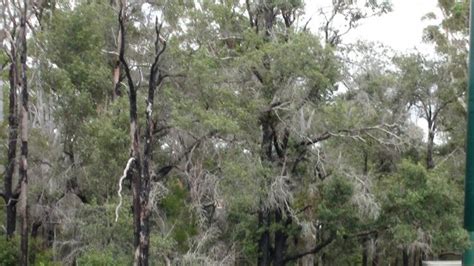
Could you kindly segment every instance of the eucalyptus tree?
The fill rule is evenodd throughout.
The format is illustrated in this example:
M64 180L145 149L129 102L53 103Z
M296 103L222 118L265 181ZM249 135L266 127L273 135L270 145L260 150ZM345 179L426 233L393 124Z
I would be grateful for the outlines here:
M431 60L418 54L396 59L398 65L400 69L400 79L401 81L400 88L408 98L411 104L418 109L418 115L426 121L427 127L426 169L431 169L435 167L434 156L434 143L436 135L439 129L439 123L441 115L452 103L456 102L463 89L455 86L450 80L449 64L443 60Z
M7 205L7 239L11 238L15 230L16 216L16 202L20 202L21 231L20 229L21 240L20 261L21 265L29 265L28 250L28 221L28 182L27 171L28 149L28 88L27 67L26 63L27 57L27 31L28 9L27 0L22 3L18 2L7 3L2 7L3 15L4 34L8 42L8 46L4 49L9 58L10 67L9 74L10 86L9 109L9 130L7 164L6 176L4 177L5 191L1 193ZM16 162L16 149L18 134L18 128L20 132L20 146L19 175L17 188L13 190L13 179L14 169ZM21 102L17 101L17 90L19 86L21 89ZM18 108L20 111L20 116L18 120Z
M39 80L35 85L41 86L52 100L55 136L32 142L32 154L37 160L48 158L47 179L33 185L33 197L44 206L35 205L34 217L47 216L51 218L35 220L36 233L43 226L45 246L53 246L55 259L63 263L98 264L132 264L132 257L125 254L133 248L133 263L143 265L156 260L171 264L235 264L284 265L290 263L374 263L403 258L403 254L416 248L418 255L433 248L432 254L441 254L443 245L461 246L463 234L455 224L459 199L445 187L460 181L440 178L455 167L451 159L440 159L437 167L427 172L418 165L422 133L410 120L409 107L417 107L424 119L423 102L439 115L428 117L436 126L434 132L448 131L448 110L455 105L450 94L461 89L446 81L453 68L445 62L422 60L415 56L399 57L393 66L390 50L365 44L344 46L342 40L345 32L355 27L363 18L388 12L390 8L388 1L332 1L329 12L317 15L326 18L317 33L300 24L304 10L304 1L244 1L99 1L57 2L43 13L44 21L38 34L42 49L37 52ZM429 222L423 217L445 211L440 222ZM438 208L428 208L430 199L446 202ZM335 27L341 18L347 18L344 29ZM450 232L445 239L436 230ZM429 238L417 238L420 231Z
M259 237L254 243L259 264L266 265L273 263L280 265L320 251L335 240L331 227L321 235L319 245L310 245L302 252L297 252L301 247L291 246L288 240L292 238L299 239L299 221L317 209L316 205L309 209L301 206L307 213L298 212L298 204L292 200L307 193L303 184L318 171L308 166L318 156L313 156L319 148L317 143L335 136L348 137L383 128L361 128L357 129L331 128L323 119L332 95L338 75L336 59L331 46L323 47L318 37L295 26L296 17L302 12L302 2L247 2L244 7L232 2L222 4L202 3L200 8L211 12L197 12L196 17L188 23L197 34L188 34L194 38L188 45L189 53L201 62L196 72L190 71L200 82L195 84L194 94L199 93L204 101L202 109L191 110L192 119L184 121L198 121L217 128L220 136L225 135L224 139L235 139L247 144L240 150L257 163L247 171L253 177L252 184L258 188L248 199L248 208L256 215L242 215L247 220L255 219L259 225ZM228 104L236 97L244 108ZM229 114L238 114L237 120L229 120ZM206 18L212 21L205 24L196 18ZM213 96L217 93L226 93L226 98ZM306 223L311 226L318 221L309 219ZM223 150L234 147L225 140L226 146ZM227 201L232 202L233 195L227 195ZM206 79L200 79L198 74L205 75ZM208 36L216 41L205 41ZM246 122L239 120L242 115ZM224 102L229 108L223 108ZM324 180L325 173L320 173Z
M19 195L19 191L13 187L13 176L15 171L17 143L18 139L18 116L17 95L17 91L20 83L18 82L19 76L19 67L18 52L20 44L19 38L20 39L18 26L19 22L18 19L20 17L15 15L19 12L16 8L13 14L11 9L13 7L8 3L4 2L2 6L2 24L4 28L4 35L8 36L9 48L3 47L5 53L8 57L10 65L8 74L10 87L9 92L8 133L8 146L6 166L4 177L4 189L1 194L6 204L6 235L7 239L12 237L16 228L16 205Z
M455 146L463 145L465 134L465 123L467 112L466 104L467 92L466 94L468 69L467 63L469 26L469 1L458 1L451 0L447 1L438 1L439 12L428 13L424 19L434 21L431 25L425 28L424 33L424 40L435 45L438 55L446 60L445 66L447 74L446 78L452 87L456 87L458 95L457 101L446 108L444 117L442 116L443 123L441 124L450 135L448 142Z

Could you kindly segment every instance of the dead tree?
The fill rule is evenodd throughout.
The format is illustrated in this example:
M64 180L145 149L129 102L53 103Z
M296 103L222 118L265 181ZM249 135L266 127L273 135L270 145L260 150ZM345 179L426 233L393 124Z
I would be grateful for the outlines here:
M134 265L148 265L148 261L150 230L149 219L151 212L151 208L149 200L152 170L150 166L152 161L154 123L152 118L152 114L154 103L154 95L157 88L159 88L166 76L160 70L159 65L161 56L166 48L166 41L160 37L160 32L163 25L156 22L155 27L156 36L155 45L155 54L154 61L150 69L150 74L148 86L148 91L146 111L146 125L144 137L144 150L141 154L140 147L140 142L138 126L137 105L137 90L133 80L129 66L125 58L125 45L126 35L124 23L125 17L123 3L119 12L120 40L120 51L119 56L120 62L123 67L128 83L129 90L130 118L131 154L132 163L127 174L132 181L133 212L134 234Z

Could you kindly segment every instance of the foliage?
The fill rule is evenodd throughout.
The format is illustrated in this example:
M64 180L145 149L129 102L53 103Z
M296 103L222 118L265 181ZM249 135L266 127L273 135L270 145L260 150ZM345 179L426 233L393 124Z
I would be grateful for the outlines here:
M297 0L225 1L129 1L123 13L126 33L124 45L131 76L136 83L139 141L144 144L145 117L149 116L153 140L150 144L150 202L150 262L158 264L255 265L269 250L273 264L320 264L349 265L376 260L387 265L403 256L434 258L445 253L460 253L467 246L467 236L462 226L465 98L466 74L464 37L467 33L467 2L439 1L444 17L441 25L432 25L425 30L425 40L434 43L438 53L435 58L419 53L401 54L379 44L362 42L340 45L345 31L357 26L364 18L390 12L391 4L387 1L333 1L321 27L316 33L300 25L305 11L303 1ZM119 44L118 21L119 1L44 1L44 6L34 9L45 13L31 27L28 72L31 86L29 176L30 226L39 226L38 235L31 245L36 264L129 265L133 263L134 227L130 173L126 173L119 192L123 202L115 222L118 183L131 156L129 94L125 66L117 65ZM151 64L156 48L165 44L167 48L157 64L163 83L156 88L154 108L150 109L146 100ZM14 266L19 256L17 238L7 241L2 237L0 244L0 262ZM0 140L7 144L9 128L5 122L0 127ZM5 81L3 98L6 113L9 87ZM8 81L6 68L0 71L1 80ZM157 43L152 37L162 21ZM113 82L117 69L119 82L116 89ZM10 60L2 49L0 61ZM6 152L1 152L1 163L6 164ZM416 123L418 118L425 120L429 127ZM335 21L340 18L344 21L341 29ZM264 248L265 235L270 245Z

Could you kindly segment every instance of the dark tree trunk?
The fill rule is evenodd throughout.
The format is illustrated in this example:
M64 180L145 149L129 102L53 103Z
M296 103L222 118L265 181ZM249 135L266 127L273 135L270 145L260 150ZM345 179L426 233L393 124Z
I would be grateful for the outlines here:
M27 64L26 66L27 53L26 30L27 0L23 0L23 5L24 5L20 23L21 41L21 83L22 87L21 94L21 121L20 125L21 135L21 154L19 170L20 180L20 193L21 237L21 241L20 245L21 251L20 260L20 264L25 266L29 264L28 257L28 239L29 235L28 224L28 206L27 202L28 186L27 163L28 153L28 98L27 73Z
M378 254L375 254L372 260L372 266L378 266L379 264L379 258Z
M271 261L271 239L269 229L271 223L270 210L260 210L258 214L259 227L262 231L258 244L258 265L263 266L270 265ZM273 134L270 122L271 118L270 113L272 111L268 111L263 113L260 120L262 127L261 155L262 162L267 165L271 164L273 160L272 155ZM266 186L265 182L261 185Z
M369 157L368 151L364 150L363 152L364 160L364 164L363 171L364 175L367 175L369 171L368 161Z
M267 4L263 6L265 26L265 35L269 40L271 37L271 35L275 18L274 8L271 4Z
M258 244L258 266L266 266L270 265L271 261L271 242L269 228L271 224L270 216L268 211L259 211L258 214L259 227L261 231L263 227L263 231L261 234Z
M31 237L34 240L36 240L39 232L39 228L41 227L42 223L41 221L36 221L32 224ZM31 265L35 265L36 255L36 254L39 250L38 244L35 241L35 244L32 249L32 251L30 257L31 261Z
M362 254L362 266L368 266L368 240L366 237L362 242L363 249Z
M434 120L436 118L432 118L430 114L427 119L428 127L428 132L426 156L426 167L429 171L429 169L433 169L435 166L433 155L434 151L434 141L436 128L436 124ZM431 114L431 111L428 113Z
M143 255L140 248L140 242L141 228L140 224L141 210L140 197L142 184L141 183L141 164L140 147L138 127L137 104L137 94L133 80L127 63L125 59L125 41L124 12L122 4L119 13L119 23L121 35L119 59L124 68L128 83L129 91L129 106L130 128L130 140L131 142L130 155L134 160L130 167L128 174L131 180L132 192L133 215L134 249L134 265L143 265Z
M141 207L140 218L140 241L139 245L140 249L142 265L148 265L149 242L150 232L149 218L150 214L149 197L151 185L151 164L153 157L153 132L154 124L152 115L152 111L154 106L154 99L155 91L159 85L161 85L163 78L159 71L158 64L159 57L166 47L166 42L163 43L163 47L160 52L158 47L159 41L160 28L156 25L156 55L155 60L150 70L146 114L146 120L145 137L144 150L142 174L141 176L142 180L140 196L140 203Z
M427 147L426 168L428 169L432 169L436 166L435 165L433 157L434 141L435 134L434 131L430 129L428 134Z
M413 254L413 266L416 266L418 261L417 259L418 257L418 253L416 249Z
M125 50L125 40L124 13L122 5L119 14L120 34L120 50L119 55L120 63L123 65L128 82L129 88L130 118L131 156L134 160L131 173L132 184L133 204L134 236L134 265L147 266L149 263L149 250L150 228L149 218L150 216L150 207L149 197L151 185L151 166L153 150L153 133L154 125L152 117L152 112L154 104L154 95L156 90L161 84L165 76L160 74L159 67L159 63L160 57L166 48L166 41L163 40L161 50L160 47L160 34L161 26L156 25L155 58L150 70L150 77L148 87L148 93L146 111L146 121L144 151L142 157L139 149L140 145L139 136L137 110L137 92L132 79L129 68L124 56Z
M424 265L423 264L423 260L429 260L431 259L426 257L428 256L420 250L418 258L418 262L420 266Z
M368 266L368 251L369 239L371 238L364 238L362 241L362 249L363 247L362 256L362 265L364 266ZM364 175L367 175L368 173L368 151L364 149L363 152L364 162L363 171Z
M269 228L270 228L271 220L270 210L260 210L258 214L259 227L262 231L260 238L258 242L258 265L263 266L270 265L271 261L271 240ZM271 164L273 160L272 153L273 136L270 122L271 118L270 114L271 110L262 114L260 120L262 127L262 132L261 153L260 157L265 164ZM263 181L263 186L267 185L265 181Z
M137 112L136 91L133 85L133 81L129 83L129 92L130 114L130 126L131 148L131 155L134 159L131 175L132 185L133 209L134 238L135 256L135 264L142 265L142 263L137 263L137 259L141 259L140 252L140 240L141 228L140 223L141 211L140 196L142 184L141 183L141 159L139 147L140 147L139 138L137 116Z
M9 111L8 124L9 128L8 143L7 160L4 179L4 198L6 206L6 234L7 240L11 239L16 229L16 205L18 197L13 190L13 176L15 171L16 159L16 153L18 137L18 126L17 103L17 98L16 91L18 82L16 49L13 41L10 43L11 47L11 63L9 71L9 81L10 85L9 100Z
M408 251L407 249L403 249L403 255L402 253L403 259L403 266L409 266L409 256Z
M283 221L282 211L280 210L276 210L275 213L275 223L280 226L278 226L278 228L275 233L275 237L274 260L274 266L281 266L285 265L285 260L287 245L286 241L287 241L288 236L286 232L285 231L286 227L291 223L289 216L286 221Z

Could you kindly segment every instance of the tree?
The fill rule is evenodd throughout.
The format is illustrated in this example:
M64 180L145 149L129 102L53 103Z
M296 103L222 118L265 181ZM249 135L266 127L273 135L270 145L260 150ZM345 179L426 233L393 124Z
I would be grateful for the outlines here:
M27 42L26 35L27 29L26 25L28 5L26 0L23 3L23 7L21 15L20 24L21 54L20 52L21 72L21 95L20 130L21 134L20 136L21 144L20 148L21 152L19 171L20 179L20 205L21 227L21 255L20 259L21 265L29 265L28 240L29 235L28 204L28 176L27 172L28 148L28 125L29 127L28 118L28 90L27 67L26 63L27 57Z
M14 62L13 75L1 72L3 80L13 76L12 91L15 103L12 111L20 125L21 85L28 85L28 165L29 247L31 263L145 265L155 262L166 264L206 265L377 264L418 264L420 259L440 257L458 253L465 245L465 231L460 227L462 204L462 129L454 123L463 119L462 107L456 98L464 91L461 70L445 53L432 60L418 54L398 55L387 47L370 43L348 44L341 38L364 18L389 12L391 6L385 1L334 1L319 14L324 21L319 30L309 30L301 20L304 9L303 1L114 1L43 1L29 5L28 35L18 30L13 38L15 46L7 45L0 55L0 61ZM0 260L8 262L21 258L19 239L1 242ZM430 122L435 134L427 134L413 120L415 114ZM28 40L27 73L22 71L22 37ZM3 180L11 170L11 196L19 196L20 187L12 186L18 172L7 167ZM7 151L4 160L21 162L21 154L11 156ZM19 27L22 10L15 7L14 23ZM6 8L5 13L8 30L14 29ZM23 74L28 74L28 83L20 83ZM5 142L11 130L0 133ZM8 57L14 47L16 59ZM450 56L459 51L450 46ZM424 154L432 156L424 162Z
M417 251L421 252L419 260L425 259L442 252L447 247L461 249L467 242L466 232L461 227L461 219L457 218L462 215L462 205L457 204L459 198L453 188L459 189L459 187L453 184L441 175L432 172L428 173L422 166L405 161L399 165L399 171L394 179L381 180L380 184L383 188L380 192L385 194L385 188L390 187L388 195L381 195L383 204L380 222L387 226L387 230L381 232L380 236L386 243L389 253L390 247L397 249L403 254L403 265L408 265L408 255L412 253L416 262ZM432 202L444 202L434 207Z
M166 49L166 42L161 35L161 30L162 24L158 25L158 21L156 21L155 28L156 33L155 48L155 55L153 63L150 68L150 72L146 110L146 120L143 155L140 151L140 147L137 108L137 93L133 79L131 75L129 66L125 58L125 37L126 35L124 23L125 18L124 13L124 7L122 2L119 14L120 38L120 61L124 68L128 82L129 90L130 118L131 154L131 169L127 171L130 175L132 181L133 201L134 231L134 265L148 265L150 233L150 192L152 179L152 175L150 167L153 151L152 149L154 133L154 123L152 115L154 104L154 97L156 89L161 85L165 77L160 68L160 57Z
M10 61L9 74L9 82L10 86L9 95L9 101L8 126L9 130L7 158L4 180L4 190L2 194L4 200L6 204L6 236L8 240L13 236L16 226L16 205L18 201L19 191L13 187L13 177L15 172L17 143L18 137L18 123L17 90L19 84L18 63L18 48L19 42L17 18L11 13L9 4L4 3L3 8L3 16L5 29L10 28L6 32L9 36L10 51L6 52Z
M16 202L20 202L21 230L21 253L20 261L21 265L28 265L28 206L27 202L28 188L27 166L28 148L28 88L27 67L26 63L27 57L27 13L28 9L27 2L23 0L23 3L4 3L3 12L3 21L5 26L11 30L5 32L9 38L9 51L6 50L10 60L9 78L10 82L9 113L9 138L6 175L4 179L5 190L2 195L6 203L7 212L6 231L7 240L11 239L14 233L16 225ZM19 177L18 186L13 190L13 178L16 161L16 150L18 135L18 125L20 133L20 146ZM17 88L21 86L21 101L17 103ZM20 110L20 116L19 123L17 117L18 107ZM17 23L19 17L19 26ZM7 21L7 13L9 17ZM18 55L20 59L18 62Z
M449 72L447 62L437 62L431 61L419 55L415 55L410 57L397 59L401 70L401 86L403 90L406 90L411 103L419 110L420 115L427 123L428 127L426 155L426 165L427 169L431 169L435 167L435 163L433 158L434 148L434 140L439 127L439 121L441 116L441 112L445 110L449 105L457 100L459 94L458 90L449 80Z

